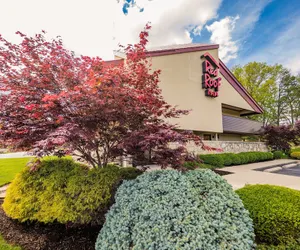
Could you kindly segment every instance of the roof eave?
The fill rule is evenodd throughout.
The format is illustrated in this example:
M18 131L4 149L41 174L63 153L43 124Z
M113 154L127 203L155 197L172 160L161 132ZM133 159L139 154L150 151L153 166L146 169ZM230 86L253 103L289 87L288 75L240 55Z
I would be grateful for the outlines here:
M220 71L221 73L224 77L234 88L247 102L253 109L256 115L257 114L261 114L264 112L263 109L254 99L244 87L235 77L232 73L222 61L223 60L219 60L220 66Z
M214 49L218 49L220 45L216 44L212 44L210 45L203 45L195 47L191 47L174 49L169 49L153 51L148 51L146 52L147 56L152 57L168 55L185 53L192 52L208 50Z

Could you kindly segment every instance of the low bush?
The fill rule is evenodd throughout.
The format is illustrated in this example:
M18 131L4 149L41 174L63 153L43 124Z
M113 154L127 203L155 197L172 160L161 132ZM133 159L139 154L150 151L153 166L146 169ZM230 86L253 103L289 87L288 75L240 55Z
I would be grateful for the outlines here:
M296 159L300 160L300 152L299 152L295 151L297 152L292 152L290 155L291 157Z
M300 152L300 147L295 147L291 149L291 152Z
M249 163L249 158L247 153L243 152L242 153L238 153L237 156L240 160L240 164L245 164Z
M273 158L273 154L269 152L244 152L236 154L232 153L215 154L199 155L200 159L206 164L212 165L216 168L220 168L224 166L228 166L245 164L263 161L270 160L274 159Z
M300 241L300 191L294 190L288 188L268 185L250 185L236 191L242 200L246 209L250 212L250 215L253 220L256 238L258 242L262 243L278 245L279 244L295 244Z
M275 151L273 152L274 158L275 159L281 159L285 158L285 155L283 151Z
M222 153L224 154L220 154L224 161L224 166L230 166L232 165L234 160L235 154L231 153Z
M212 165L213 166L217 168L220 168L224 166L224 160L221 154L208 154L206 155L200 155L200 159L206 164Z
M105 223L99 234L96 244L96 250L131 250L159 249L170 250L179 249L183 250L198 249L230 249L241 250L254 249L254 237L252 223L248 213L238 196L233 191L230 185L221 177L209 170L195 170L182 173L172 170L161 170L146 173L131 181L124 182L119 188L116 194L115 203L107 214Z
M198 168L205 169L213 169L214 167L214 166L207 164L196 162L188 161L183 164L183 165L186 169L190 170L194 170Z
M71 159L63 158L52 158L43 159L39 164L37 164L32 167L26 167L22 172L18 174L9 187L3 205L3 209L8 216L21 222L30 221L36 221L46 223L58 222L62 223L87 224L92 222L96 224L103 222L104 214L111 205L113 198L115 189L122 179L132 179L141 173L139 170L128 168L124 169L113 166L101 169L90 169L83 165L75 162Z
M289 243L291 244L275 245L270 245L262 244L257 246L257 250L300 250L300 244L294 243Z
M242 164L242 161L241 157L237 154L233 154L232 159L232 165L238 165Z

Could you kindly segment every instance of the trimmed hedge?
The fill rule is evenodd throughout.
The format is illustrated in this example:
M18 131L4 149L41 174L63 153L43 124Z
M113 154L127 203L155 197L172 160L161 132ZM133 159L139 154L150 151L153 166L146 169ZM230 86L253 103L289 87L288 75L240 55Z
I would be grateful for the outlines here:
M291 149L291 152L300 152L300 147L295 147Z
M300 160L300 152L299 152L295 151L297 152L292 152L290 155L291 157L296 159Z
M286 158L286 156L283 151L275 151L273 152L274 158L275 159L282 159Z
M241 250L254 249L254 237L252 223L248 213L238 196L233 191L230 185L221 177L209 170L192 170L184 173L173 170L162 170L146 173L131 181L124 182L119 188L115 196L116 201L106 216L106 221L99 234L96 244L96 250L141 250L150 249L173 250L178 249L182 250L199 249L224 249Z
M253 220L256 238L258 242L277 245L280 244L295 244L300 242L300 191L295 190L283 187L268 185L250 185L236 191L244 203L245 207L250 213L250 215Z
M286 244L274 246L275 245L268 245L262 244L257 246L257 250L300 250L300 245L296 243L292 243L290 244Z
M274 158L272 153L270 152L243 152L241 153L236 153L238 154L231 153L211 154L203 155L199 155L200 159L206 164L212 165L216 168L220 168L226 166L238 165L251 163L264 161L268 160L272 160Z
M224 166L224 160L222 156L217 154L209 154L205 155L201 155L200 158L205 164L208 164L218 168L222 168L220 167Z
M88 224L88 223L99 224L103 223L105 213L109 208L112 203L115 189L122 179L133 179L142 172L132 168L123 169L113 166L101 169L95 169L89 170L89 168L81 164L75 162L71 159L51 157L43 160L34 168L26 167L22 172L18 174L9 187L3 205L3 209L8 216L21 222L30 221L36 221L46 223L50 223L57 222L61 223Z
M194 170L198 168L207 169L213 169L214 167L214 166L207 164L190 161L186 161L188 162L184 162L183 167L184 167L189 170Z

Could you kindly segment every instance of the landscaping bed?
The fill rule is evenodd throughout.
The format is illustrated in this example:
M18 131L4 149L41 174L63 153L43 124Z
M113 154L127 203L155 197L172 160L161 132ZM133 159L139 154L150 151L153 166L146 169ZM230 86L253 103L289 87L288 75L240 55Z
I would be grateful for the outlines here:
M93 226L95 227L88 226L77 228L66 228L66 226L61 224L52 224L46 225L39 223L19 223L7 217L1 207L0 210L0 233L7 242L18 245L27 250L54 250L72 250L76 249L89 250L95 249L95 244L97 236L101 228L100 226ZM0 203L2 206L2 200Z
M3 238L0 234L0 249L3 250L21 250L21 248L17 246L8 244Z
M75 162L70 158L47 157L40 160L36 160L22 170L15 178L9 186L7 190L4 202L0 204L0 234L8 243L20 246L25 250L53 249L58 250L81 249L85 250L94 249L97 236L104 222L104 215L114 201L114 193L123 180L133 179L143 172L133 168L120 168L114 165L110 165L104 168L98 169L90 169L81 163Z

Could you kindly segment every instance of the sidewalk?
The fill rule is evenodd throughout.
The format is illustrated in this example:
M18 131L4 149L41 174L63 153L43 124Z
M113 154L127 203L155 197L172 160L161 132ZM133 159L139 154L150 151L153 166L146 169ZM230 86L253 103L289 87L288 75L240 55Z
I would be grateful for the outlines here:
M5 186L1 186L0 189L0 198L3 198L1 199L5 198L6 192L8 185L3 185Z
M32 157L32 155L28 155L28 153L26 152L16 152L14 153L8 153L0 154L0 159L15 158L31 157Z
M283 186L294 189L300 190L300 177L286 175L267 172L256 171L255 169L283 164L287 164L297 161L295 160L286 159L277 160L250 164L221 168L220 171L227 171L233 173L228 175L223 176L228 182L228 183L232 185L233 189L238 189L243 187L247 184L267 184L274 185ZM300 161L297 162L300 164Z

